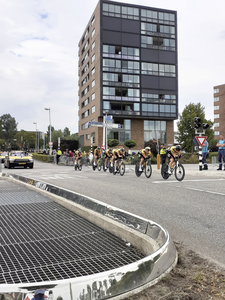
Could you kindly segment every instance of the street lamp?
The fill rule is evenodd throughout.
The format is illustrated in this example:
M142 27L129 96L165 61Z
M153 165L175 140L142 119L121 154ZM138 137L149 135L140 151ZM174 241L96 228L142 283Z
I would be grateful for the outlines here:
M50 142L49 140L50 153L49 153L51 156L52 152L52 148L51 133L51 121L50 108L46 108L44 109L49 111L49 115L50 129Z
M37 153L37 123L35 122L32 123L35 124L36 124L36 129L35 142L35 150Z

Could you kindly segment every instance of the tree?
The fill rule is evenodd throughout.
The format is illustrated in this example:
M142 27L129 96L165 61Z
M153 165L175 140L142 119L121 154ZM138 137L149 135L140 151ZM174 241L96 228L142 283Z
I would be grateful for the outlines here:
M23 147L25 149L29 144L29 148L35 148L35 146L36 132L29 132L24 130L20 130L22 131L17 132L16 136L17 142L20 146L22 150ZM43 145L43 141L44 140L40 139L39 144L40 148L42 146L41 144L41 140Z
M63 131L63 135L65 139L66 138L70 136L70 131L68 127L65 127Z
M17 127L18 123L16 123L16 121L14 117L13 117L9 114L5 114L0 117L1 136L1 138L5 140L7 142L11 143L14 141L16 133L17 133Z
M108 146L111 147L116 147L119 143L120 142L116 139L108 139Z
M178 130L176 134L176 138L178 142L182 145L182 149L186 151L186 152L190 152L193 153L194 146L194 142L193 141L195 136L194 119L195 117L199 117L201 119L201 123L208 123L210 127L206 130L207 140L209 143L211 139L214 139L214 132L212 128L213 124L209 119L208 122L205 118L205 107L202 106L200 102L196 104L192 103L188 105L186 105L182 113L183 114L179 114L179 120L177 124Z
M131 148L135 147L137 145L135 141L133 140L126 140L124 143L124 145L130 149Z

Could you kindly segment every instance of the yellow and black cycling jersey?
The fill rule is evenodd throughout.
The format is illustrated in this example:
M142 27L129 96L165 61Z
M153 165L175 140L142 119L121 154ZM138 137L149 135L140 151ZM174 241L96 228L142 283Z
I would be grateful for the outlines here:
M173 146L169 148L168 147L167 152L168 154L174 156L180 156L180 151L177 152L176 150L176 146Z
M121 154L120 149L113 149L113 152L112 152L114 156L118 157L122 156L123 158L125 156L125 152L122 152Z
M141 156L145 157L146 158L150 158L151 156L151 152L150 150L147 154L145 149L141 149L143 150L139 150L141 151L139 152Z
M115 156L118 150L119 149L113 149L112 151L112 155Z
M105 156L107 157L111 157L112 153L111 150L110 152L108 148L105 152Z
M94 151L94 155L101 156L101 152L102 154L101 150L98 150L97 147Z
M78 157L78 156L81 157L82 155L82 153L78 150L76 151L75 152L75 156Z

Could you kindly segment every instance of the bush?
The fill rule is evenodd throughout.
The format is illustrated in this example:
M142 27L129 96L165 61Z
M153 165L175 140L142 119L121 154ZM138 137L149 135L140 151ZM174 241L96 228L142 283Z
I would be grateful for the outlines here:
M37 153L33 153L33 158L38 160L41 161L47 162L49 163L54 162L54 155L45 155Z
M131 148L135 147L137 145L135 141L133 140L126 140L124 143L124 145L130 149Z
M116 139L109 139L108 142L108 146L111 147L117 147L115 146L119 145L119 141Z

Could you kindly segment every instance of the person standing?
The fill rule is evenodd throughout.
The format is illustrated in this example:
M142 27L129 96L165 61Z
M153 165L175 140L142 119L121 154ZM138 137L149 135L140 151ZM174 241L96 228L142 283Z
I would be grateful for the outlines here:
M202 163L204 166L203 170L208 170L208 166L206 160L206 158L208 150L208 142L205 140L204 144L202 146Z
M57 152L56 159L56 164L60 163L59 162L59 158L61 157L62 153L60 149L60 147Z
M162 142L160 147L161 147L160 151L161 165L163 165L166 161L166 148L164 147L164 143L163 144Z
M225 169L225 139L223 135L221 133L220 135L220 139L218 143L215 145L220 148L218 150L218 154L219 168L216 170L222 170L222 163L223 165L222 160L224 163L224 171Z

